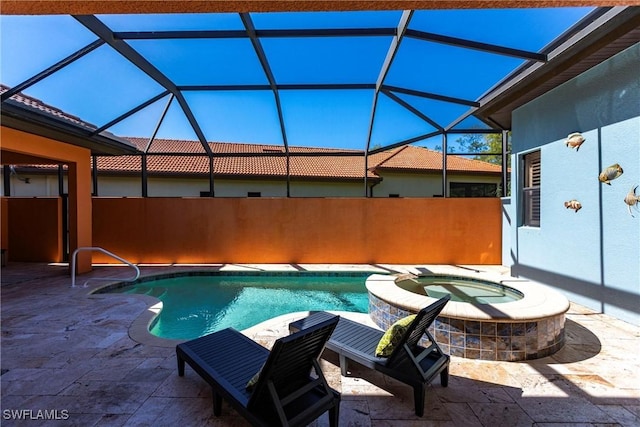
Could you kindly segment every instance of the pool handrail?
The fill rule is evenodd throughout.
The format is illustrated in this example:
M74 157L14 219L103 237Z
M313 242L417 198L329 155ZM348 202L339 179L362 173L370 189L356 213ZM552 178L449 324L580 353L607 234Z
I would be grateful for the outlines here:
M98 251L103 253L126 264L131 267L135 270L135 277L128 279L122 279L118 277L102 277L104 278L95 277L89 278L83 285L83 287L87 287L88 282L92 280L113 280L118 279L127 282L132 282L138 279L140 275L140 271L138 267L134 264L123 258L101 247L80 247L73 251L71 262L71 270L72 280L71 287L74 288L76 287L76 267L75 269L77 254L82 251Z

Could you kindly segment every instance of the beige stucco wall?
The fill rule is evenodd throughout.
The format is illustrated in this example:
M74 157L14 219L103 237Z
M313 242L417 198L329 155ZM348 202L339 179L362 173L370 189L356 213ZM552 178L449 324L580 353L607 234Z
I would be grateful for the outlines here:
M381 174L382 181L373 187L373 197L389 197L389 194L397 194L401 197L442 197L441 174L388 173ZM302 181L292 180L290 184L290 197L364 197L364 182L344 182ZM216 197L246 197L248 192L260 192L262 197L286 197L286 182L274 180L241 180L215 179L214 186ZM209 189L209 179L203 178L149 177L147 187L149 197L200 197L200 193ZM30 179L29 185L13 176L11 178L11 195L24 197L47 196L58 196L58 175L37 175L25 173L19 175ZM142 197L141 178L136 176L121 177L113 176L100 176L98 180L98 195L102 197ZM446 182L500 183L500 177L493 176L449 174Z
M294 197L364 197L364 182L317 182L291 182L291 196Z
M17 176L13 175L10 178L11 196L20 197L57 197L59 194L58 183L58 179L57 175L42 175L26 174L20 173L18 176L23 179L28 178L29 182L28 184L24 181L20 180ZM4 195L4 176L0 173L0 189L1 187ZM67 190L67 183L65 178L64 184L65 186L65 193Z
M373 197L389 197L389 194L397 194L401 197L442 197L442 178L441 174L397 173L384 172L379 174L383 179L381 183L377 185L373 188ZM474 175L447 174L447 191L449 191L449 184L453 182L466 183L494 183L499 185L501 180L500 176Z

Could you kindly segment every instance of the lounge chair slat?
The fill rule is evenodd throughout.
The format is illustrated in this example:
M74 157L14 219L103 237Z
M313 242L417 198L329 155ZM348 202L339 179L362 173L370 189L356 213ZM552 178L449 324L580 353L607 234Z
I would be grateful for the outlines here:
M214 400L214 415L220 415L222 399L226 400L253 425L264 426L287 425L307 425L328 410L331 427L337 426L339 412L340 394L328 386L317 361L338 321L338 316L332 316L294 334L276 340L271 352L234 329L230 328L177 345L176 350L179 375L184 375L184 364L189 364L212 388ZM252 391L246 389L247 382L262 368L259 379ZM313 369L315 376L310 376Z
M428 331L428 330L451 297L446 296L419 311L391 355L387 358L376 357L375 352L377 345L385 332L347 319L341 318L326 346L330 350L334 351L339 355L342 375L348 375L348 361L352 360L366 367L383 373L413 387L415 410L416 415L422 416L424 412L424 400L426 388L439 374L442 386L448 386L448 370L450 359L448 355L444 354ZM304 325L312 325L327 317L328 313L319 312L289 325L290 331L294 332ZM430 342L427 348L423 347L420 342L425 335Z

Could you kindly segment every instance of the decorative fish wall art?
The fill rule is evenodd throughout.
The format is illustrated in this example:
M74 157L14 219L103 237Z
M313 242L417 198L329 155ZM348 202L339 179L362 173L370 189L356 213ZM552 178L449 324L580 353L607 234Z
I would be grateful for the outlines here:
M614 180L623 174L623 170L621 166L617 163L616 163L606 168L600 173L598 178L600 182L610 185L610 181Z
M625 196L624 200L625 204L627 204L629 212L633 218L634 216L631 210L632 206L635 206L637 209L640 204L640 196L635 194L635 192L638 187L639 186L635 186L630 189L629 193Z
M580 147L586 140L582 135L580 132L576 132L568 135L568 136L565 143L567 147L571 148L575 148L578 152Z
M564 204L565 208L570 209L574 209L576 213L582 208L582 206L580 202L578 200L572 199L572 200L564 202Z

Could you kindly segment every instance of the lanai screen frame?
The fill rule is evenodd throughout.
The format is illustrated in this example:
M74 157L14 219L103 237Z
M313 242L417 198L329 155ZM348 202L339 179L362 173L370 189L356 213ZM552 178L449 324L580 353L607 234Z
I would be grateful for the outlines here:
M266 30L256 30L249 12L238 12L245 30L173 31L139 32L115 32L93 15L72 15L76 20L96 35L98 39L45 70L17 85L2 95L2 102L70 64L104 44L108 45L163 87L164 91L93 131L90 136L94 137L110 127L166 96L170 95L164 114L174 100L179 104L204 150L203 154L209 157L209 196L214 197L214 159L225 155L239 157L257 155L250 153L212 153L199 124L183 95L185 91L210 91L265 90L273 93L285 153L278 154L286 157L286 195L290 198L290 157L296 155L315 156L345 155L325 151L297 153L290 152L280 98L280 91L293 90L374 90L364 157L364 196L369 197L367 172L369 155L417 142L440 135L442 139L442 195L447 198L446 184L447 168L447 136L453 134L500 134L502 138L502 151L498 153L455 153L455 155L496 155L502 157L502 196L507 194L507 165L504 159L508 156L506 136L509 129L482 116L475 117L489 127L485 129L461 129L455 127L478 110L481 105L479 100L462 99L385 84L385 80L400 45L405 37L445 44L524 59L526 62L496 85L509 80L520 70L525 69L533 64L546 62L551 48L560 44L606 12L607 8L598 8L590 13L555 40L552 45L540 52L525 51L508 47L410 29L409 24L415 10L409 9L403 11L397 27ZM277 84L260 39L271 37L288 38L286 37L377 36L392 36L392 41L375 83L325 84ZM203 38L209 39L232 38L249 38L268 81L268 85L213 85L179 86L148 61L125 41L131 39L162 39ZM432 126L436 131L403 140L372 150L370 146L377 105L381 93ZM396 95L404 94L462 105L469 107L468 111L450 123L438 123ZM162 121L162 116L144 151L140 154L142 158L143 192L146 179L146 159L148 155L165 155L174 153L148 152ZM97 177L96 164L94 159L94 184ZM479 98L491 93L492 88ZM523 3L517 3L517 7L523 7Z

